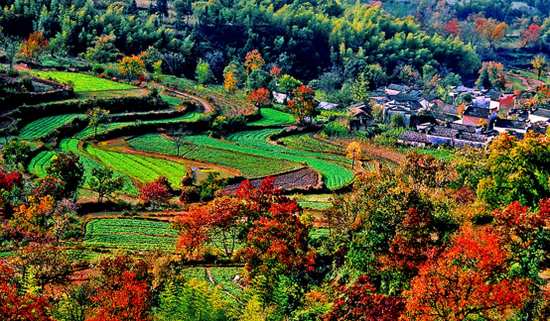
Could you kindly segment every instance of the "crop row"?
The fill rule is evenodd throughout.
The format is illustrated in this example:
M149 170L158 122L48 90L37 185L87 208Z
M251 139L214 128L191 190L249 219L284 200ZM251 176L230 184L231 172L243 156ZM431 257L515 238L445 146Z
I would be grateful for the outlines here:
M72 82L75 92L98 91L132 89L136 87L125 84L119 83L85 74L66 72L42 71L31 71L30 73L39 77L46 79L50 78L55 81L67 84Z
M93 159L89 157L89 155L80 150L79 147L80 141L76 139L63 139L59 145L61 151L68 152L72 152L78 155L80 160L83 165L85 172L85 178L83 186L85 187L89 187L88 182L91 172L92 168L104 168L105 166L99 163ZM124 183L122 191L129 194L137 194L138 190L134 185L131 179L127 176L115 171L114 177L124 177Z
M40 177L43 177L47 176L46 169L52 160L57 154L56 152L52 151L42 151L36 156L31 160L28 166L28 171L35 174Z
M80 116L80 114L69 114L65 115L60 115L42 118L32 122L28 124L22 128L19 134L19 139L36 139L40 138L70 122L76 118Z
M87 223L85 237L90 238L103 235L120 234L140 234L156 236L167 236L176 237L178 232L171 228L169 224L165 222L152 221L132 219L96 219Z
M239 170L243 176L250 178L263 177L299 168L299 164L279 159L269 158L241 153L230 150L195 145L188 143L180 148L180 155L185 158L197 161L214 164ZM176 155L176 149L173 141L166 137L158 134L149 134L135 138L130 141L130 146L136 149L168 155Z
M262 118L254 122L249 123L249 125L258 126L274 126L285 125L294 123L295 120L293 116L289 114L273 109L268 108L261 109L261 114Z
M97 133L102 134L111 130L130 126L134 126L138 124L166 124L184 122L191 122L195 121L199 119L201 114L192 112L178 117L167 119L154 120L135 122L116 122L101 124L98 128ZM94 130L92 127L88 127L75 135L76 138L85 139L92 137L94 134Z
M314 138L312 134L300 134L281 138L281 141L287 146L291 148L296 149L313 152L340 154L344 152L343 148L318 139Z
M117 249L148 250L158 249L172 251L175 249L176 239L175 237L171 237L151 235L131 234L111 234L109 235L103 235L94 237L83 241L83 245L93 247L101 247Z
M232 142L241 146L255 148L275 155L279 157L298 162L306 162L309 166L323 174L326 186L330 189L338 188L350 182L354 177L353 172L338 164L349 165L349 160L342 157L296 150L274 144L267 141L268 136L280 131L276 129L265 129L265 130L241 132L236 133L228 137L228 141Z
M107 151L88 145L85 151L92 156L97 158L100 162L118 172L123 173L142 182L150 182L156 179L160 176L166 176L173 187L178 187L182 178L187 172L185 165L175 162L163 159L139 155Z

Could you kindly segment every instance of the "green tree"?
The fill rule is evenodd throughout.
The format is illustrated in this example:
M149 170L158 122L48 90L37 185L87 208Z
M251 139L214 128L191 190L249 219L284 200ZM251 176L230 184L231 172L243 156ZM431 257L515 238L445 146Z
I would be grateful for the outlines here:
M85 55L86 59L93 62L104 63L115 62L120 59L121 54L119 50L115 47L116 36L111 34L95 38L92 46L88 47Z
M114 177L114 171L111 170L105 167L96 168L94 167L91 171L90 176L88 180L88 184L92 190L98 193L98 198L97 202L102 203L105 197L110 198L111 194L115 193L115 192L120 190L124 185L124 177Z
M483 87L489 89L493 88L497 90L505 90L506 80L504 73L504 66L500 63L489 61L491 62L484 62L479 72L479 77L475 84L479 87Z
M109 111L101 108L100 107L96 107L92 109L91 109L86 112L85 117L88 121L88 127L89 127L93 128L94 132L94 138L95 136L96 138L98 129L101 125L103 123L108 119Z
M352 94L355 101L360 102L367 104L369 103L369 93L368 95L369 87L369 83L364 73L360 73L356 80L354 82L351 86L349 90Z
M247 88L250 90L256 90L262 88L270 88L274 86L271 86L273 79L269 72L262 70L256 70L252 72L251 72L247 80Z
M210 68L210 64L208 62L204 61L200 61L196 68L195 75L198 82L202 85L209 83L214 79L214 76Z
M24 164L31 155L31 146L24 142L23 141L13 140L5 146L2 152L2 157L6 162L15 166L19 166L19 164Z
M286 74L281 77L281 78L279 82L279 90L284 93L288 95L294 90L301 86L303 86L303 83L295 78L287 74Z

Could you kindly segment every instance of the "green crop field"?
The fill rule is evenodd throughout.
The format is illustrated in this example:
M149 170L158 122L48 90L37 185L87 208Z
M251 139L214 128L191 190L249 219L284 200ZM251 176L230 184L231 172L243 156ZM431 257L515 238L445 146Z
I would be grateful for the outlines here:
M111 130L121 128L133 126L137 126L139 124L166 124L182 122L191 122L195 121L199 119L201 114L199 113L191 112L178 117L166 119L135 122L117 122L102 124L99 126L97 131L98 135L102 134ZM94 130L92 127L88 127L75 135L76 138L85 139L90 138L94 136Z
M222 166L239 170L244 177L249 178L253 178L262 177L288 171L299 168L300 164L279 159L269 158L240 153L225 149L219 149L196 145L189 143L180 148L180 156L193 160ZM133 139L129 142L131 147L140 150L175 156L176 152L173 142L168 138L159 134L148 134Z
M262 118L260 120L249 123L249 125L258 126L274 126L292 124L295 120L293 116L289 114L273 109L268 108L261 109L261 114Z
M19 139L26 139L30 140L37 139L41 138L53 131L72 121L76 118L82 115L78 114L68 114L66 115L61 115L42 118L32 122L28 124L22 128L19 134Z
M28 171L40 177L47 177L46 168L54 157L58 154L53 151L42 151L35 157L31 160L28 166Z
M263 130L261 131L249 131L237 133L227 139L232 142L238 142L238 144L230 143L214 139L204 135L190 136L185 139L189 142L197 145L221 149L230 150L242 153L281 159L299 163L305 162L312 168L322 173L325 183L329 189L336 189L352 181L355 174L346 168L331 162L321 159L313 158L315 157L343 159L339 157L298 151L290 149L267 142L264 138L278 130Z
M311 134L300 134L281 138L286 147L287 146L291 148L301 150L314 152L329 153L340 154L344 152L344 148L339 146L334 145L324 141L317 139Z
M99 219L90 221L86 225L85 239L82 244L89 247L98 247L118 249L143 250L152 250L157 249L171 251L175 250L177 232L171 228L169 223L131 219Z
M89 155L81 151L79 148L80 141L76 139L63 139L59 145L60 150L66 152L72 152L78 155L83 166L85 170L84 176L85 178L83 186L85 187L89 187L88 181L91 173L92 168L104 168L105 166L90 158ZM124 185L121 191L125 193L132 194L137 194L138 191L131 179L127 176L115 171L114 176L115 178L120 177L124 177Z
M103 164L117 171L144 183L150 182L156 179L160 176L164 176L168 179L172 186L176 188L180 186L181 179L187 172L186 166L180 163L175 162L163 159L139 155L107 151L88 145L86 148L86 152L93 157L97 158Z
M115 90L134 89L135 87L130 85L119 83L89 75L69 72L45 71L31 71L30 73L44 79L51 79L58 82L67 84L71 82L73 83L75 92L101 91L110 90Z

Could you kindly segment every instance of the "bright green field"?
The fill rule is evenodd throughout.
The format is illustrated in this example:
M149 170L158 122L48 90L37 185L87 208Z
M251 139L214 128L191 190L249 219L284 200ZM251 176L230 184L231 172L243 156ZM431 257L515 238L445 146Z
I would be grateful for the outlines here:
M77 92L98 91L132 89L137 88L130 85L119 83L89 75L69 72L39 71L30 71L31 74L36 75L41 78L47 79L51 78L52 80L66 84L70 81L72 81L74 85L74 91Z
M139 122L142 124L165 124L183 122L191 122L195 121L199 118L201 114L192 112L179 117L167 119L144 121ZM99 135L114 129L121 128L129 126L134 126L138 123L134 122L114 122L100 125L97 131L98 135ZM94 133L94 129L92 127L88 127L75 135L76 138L85 139L93 137Z
M83 187L89 187L88 181L92 168L104 168L105 166L90 158L87 154L82 152L78 148L79 141L75 139L63 139L59 146L62 152L67 152L71 151L77 154L84 168L84 178ZM33 173L39 177L43 177L47 176L46 169L54 158L58 155L58 152L52 151L43 151L30 161L28 168L29 172ZM132 181L128 176L115 172L115 177L124 177L124 185L121 191L130 194L137 194L138 192Z
M314 152L329 153L340 154L344 152L344 148L337 146L315 138L312 134L301 134L280 138L286 146L295 149Z
M292 170L301 167L297 163L279 159L269 158L241 153L225 149L220 149L203 146L199 146L192 144L186 144L180 148L180 156L193 160L227 167L239 170L244 177L249 178L265 177L265 176ZM176 156L176 150L172 141L168 138L159 134L149 134L137 137L129 141L131 147L138 150L148 151L162 154Z
M99 219L90 221L86 225L85 239L83 245L91 247L116 248L120 249L141 250L151 250L158 249L171 251L175 249L177 232L170 227L169 223L143 220L129 219Z
M61 115L42 118L28 124L20 130L19 139L29 139L29 140L42 138L49 133L59 128L75 119L77 117L82 115L79 114L69 114L65 115Z
M167 160L144 156L102 150L89 145L86 148L86 152L93 157L97 158L100 162L118 172L123 173L144 183L153 181L161 176L165 176L169 181L173 187L179 187L182 178L187 172L185 165Z
M354 173L344 167L322 159L318 159L314 157L330 158L334 158L326 155L298 151L269 143L264 138L278 130L263 130L261 131L250 131L237 133L228 137L228 141L233 143L226 142L214 139L204 135L192 136L186 138L187 141L196 145L228 150L255 155L287 160L298 163L305 162L312 168L322 173L324 178L324 182L329 189L336 189L352 181L354 177ZM335 156L333 156L338 160L349 161Z
M269 108L262 108L261 111L262 118L257 121L249 123L249 125L258 126L272 126L292 124L295 120L293 116L289 114L273 109Z
M85 171L85 178L84 187L89 187L88 180L90 176L92 168L104 168L105 166L90 158L87 154L83 152L79 149L79 145L80 141L76 139L64 139L60 142L59 147L62 151L66 152L70 151L78 155L84 167ZM127 176L115 171L114 177L124 177L124 185L122 189L122 192L130 194L137 194L138 191L131 179Z

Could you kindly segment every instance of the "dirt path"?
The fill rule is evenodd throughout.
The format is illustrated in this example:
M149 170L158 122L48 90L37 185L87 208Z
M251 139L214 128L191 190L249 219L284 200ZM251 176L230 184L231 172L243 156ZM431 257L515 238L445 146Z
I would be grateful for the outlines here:
M207 113L213 111L213 109L211 105L205 100L196 96L178 91L168 88L165 87L164 90L169 93L171 93L177 96L180 96L192 99L196 101L201 105L202 105L204 109L204 113Z
M209 281L214 285L218 285L213 279L212 275L211 274L210 268L206 267L208 268L205 268ZM240 303L243 303L239 301L237 297L228 291L226 290L220 285L220 289L221 289L228 295ZM235 282L235 284L239 285L240 286L239 284Z

